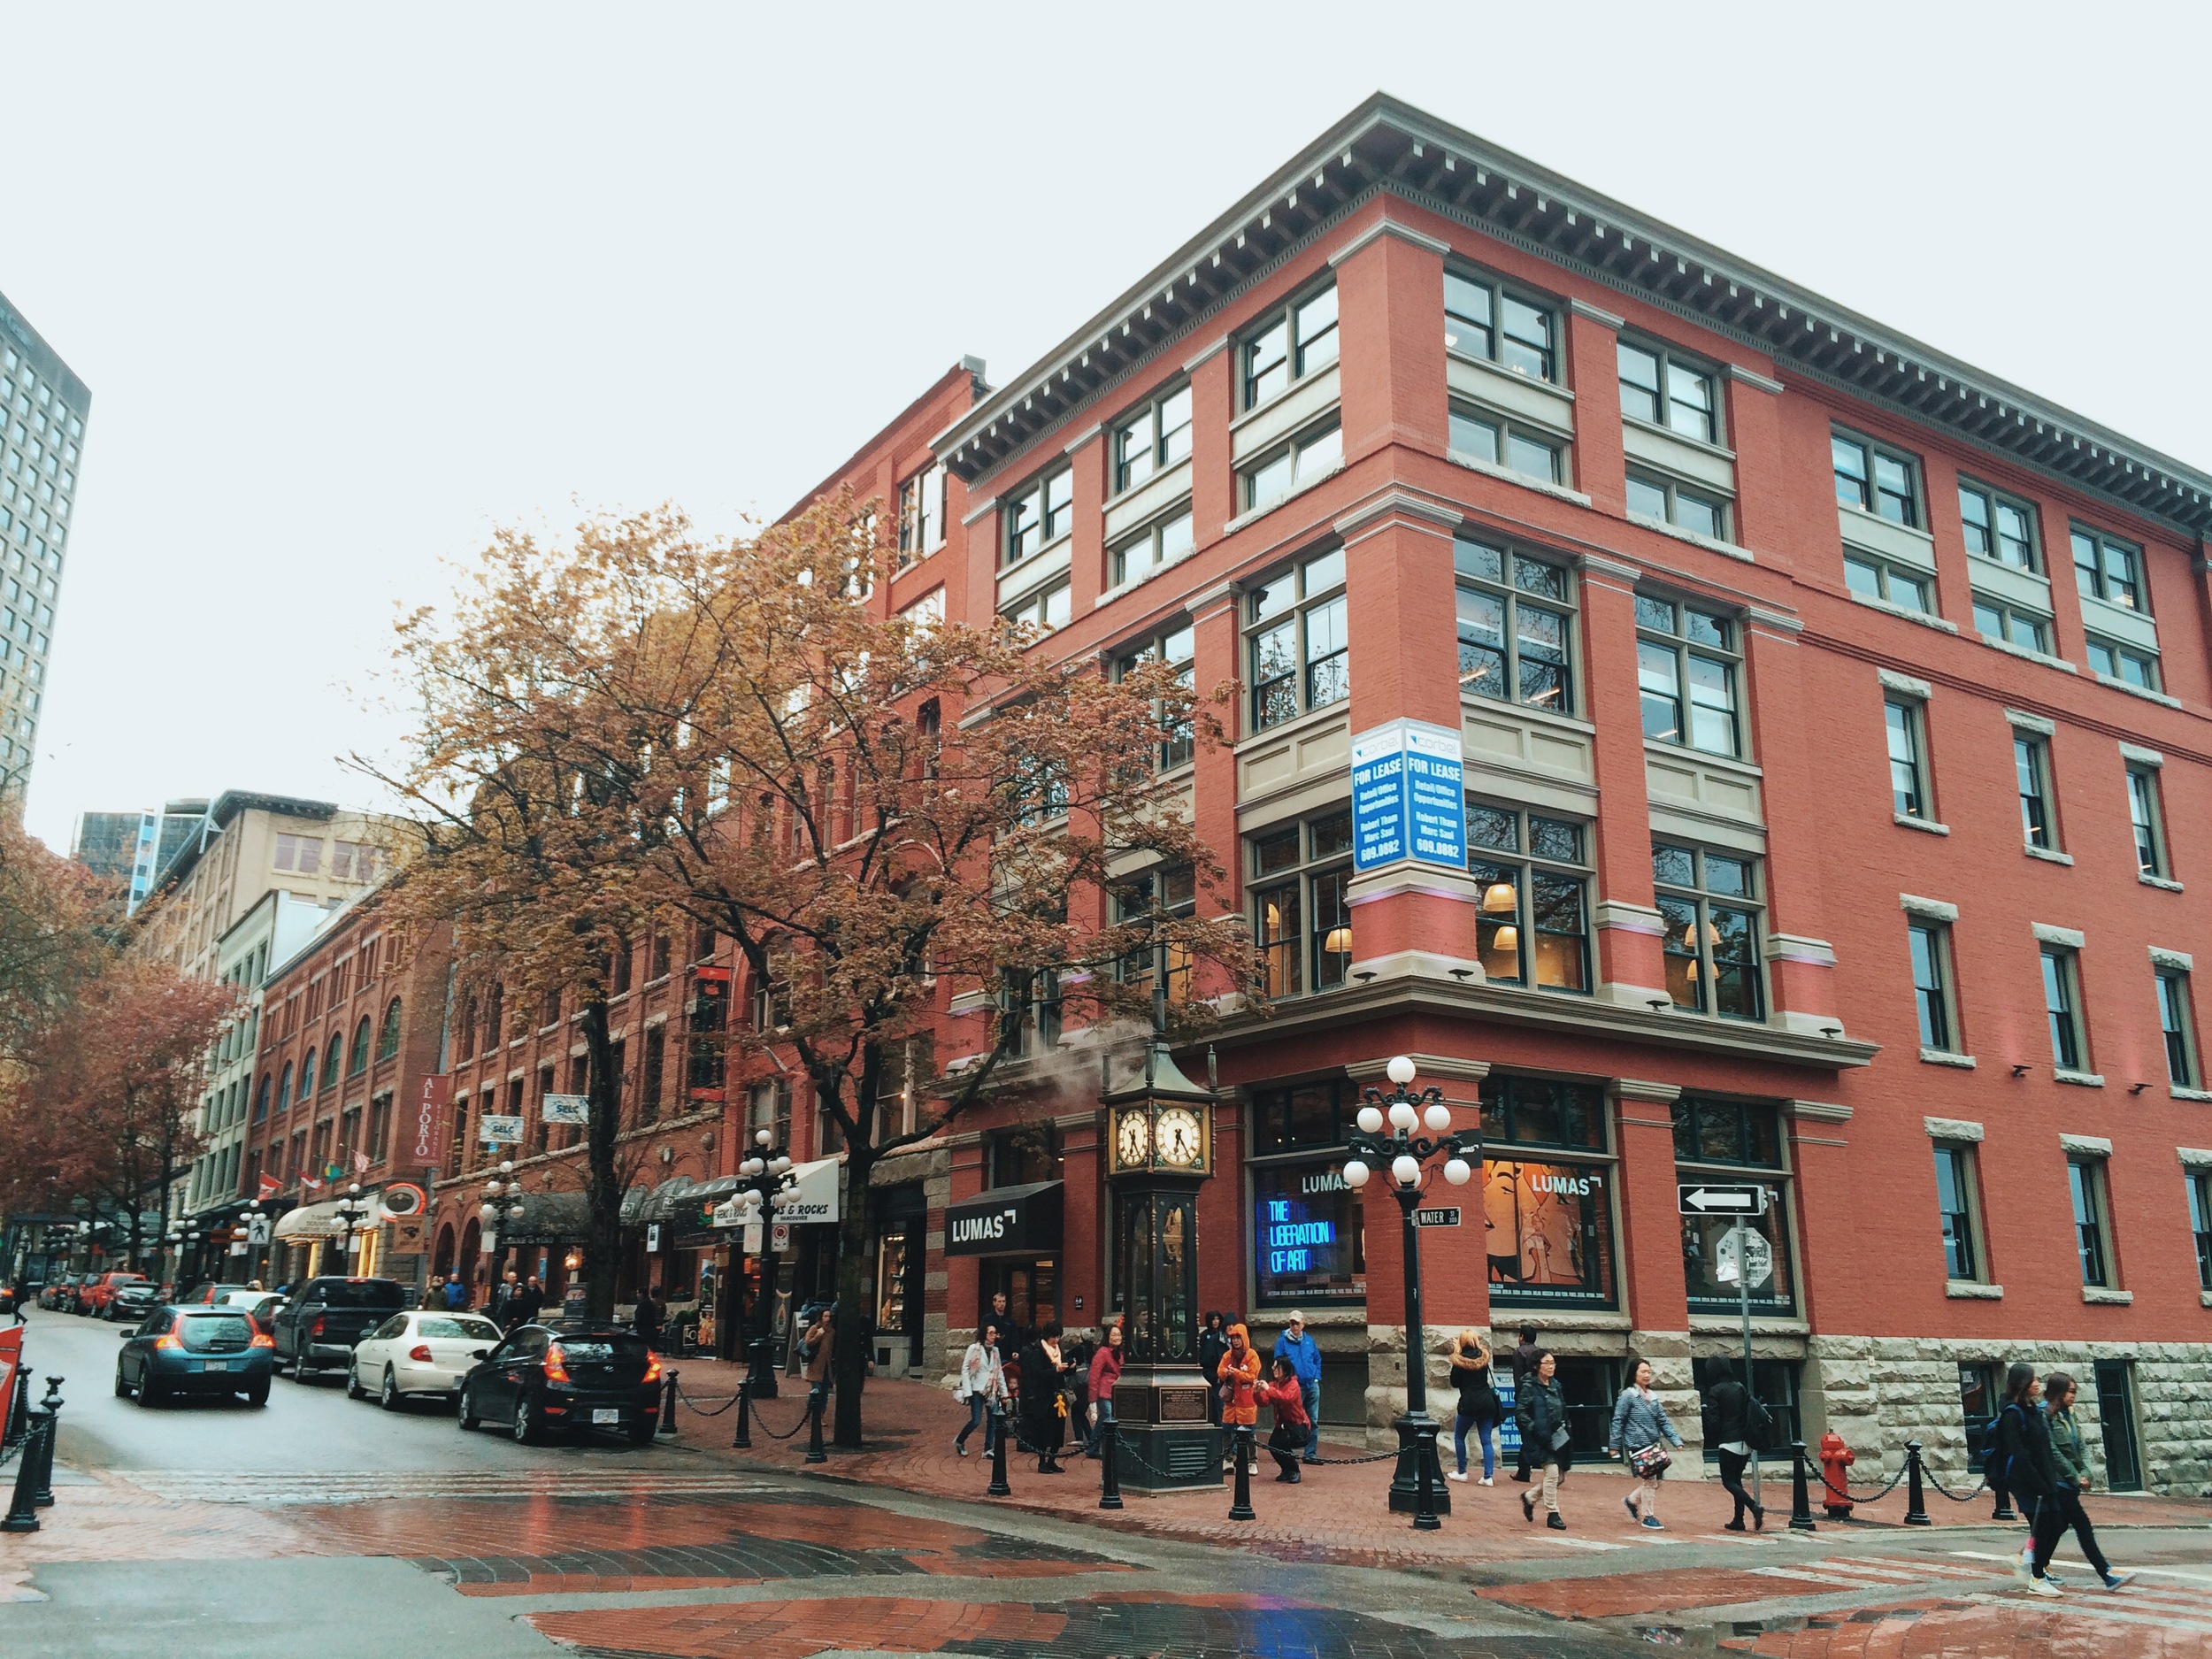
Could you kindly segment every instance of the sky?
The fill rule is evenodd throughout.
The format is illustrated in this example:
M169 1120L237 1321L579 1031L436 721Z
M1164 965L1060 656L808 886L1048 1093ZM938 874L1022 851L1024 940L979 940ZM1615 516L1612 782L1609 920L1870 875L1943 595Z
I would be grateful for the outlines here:
M964 354L1003 384L1372 91L1382 89L2194 466L2212 469L2212 345L2204 303L2212 253L2201 66L2212 52L2212 6L1906 5L157 5L0 3L0 287L93 390L27 823L65 849L78 815L239 788L378 804L346 754L389 755L404 725L385 699L395 614L441 600L497 525L565 527L588 511L679 503L710 531L780 512Z

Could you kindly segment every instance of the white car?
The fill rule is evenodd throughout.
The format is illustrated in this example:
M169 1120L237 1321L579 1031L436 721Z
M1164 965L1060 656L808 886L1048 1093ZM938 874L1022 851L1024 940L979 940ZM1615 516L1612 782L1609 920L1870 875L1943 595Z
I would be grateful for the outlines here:
M482 1350L496 1345L503 1334L488 1318L470 1313L423 1310L395 1313L356 1345L348 1374L348 1394L357 1400L375 1392L384 1409L399 1410L407 1396L421 1394L452 1396Z

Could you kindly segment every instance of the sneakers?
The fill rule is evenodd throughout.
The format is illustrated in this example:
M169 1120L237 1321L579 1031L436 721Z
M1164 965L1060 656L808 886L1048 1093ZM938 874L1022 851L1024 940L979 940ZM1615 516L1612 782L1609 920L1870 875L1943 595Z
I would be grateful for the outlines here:
M968 1449L964 1442L956 1440L955 1448L957 1455L964 1458L969 1455Z
M1644 1516L1641 1521L1641 1526L1647 1530L1665 1530L1662 1522L1655 1516Z
M1630 1515L1632 1523L1640 1522L1642 1517L1636 1503L1634 1496L1631 1494L1622 1500L1623 1506Z
M1563 1531L1567 1530L1563 1518L1558 1513L1555 1512L1548 1515L1547 1518L1547 1526L1552 1530Z
M1464 1472L1455 1471L1446 1471L1446 1479L1464 1483L1468 1478Z
M2063 1590L2047 1577L2040 1578L2032 1578L2027 1587L2027 1594L2046 1597L2059 1597L2063 1595Z
M2032 1583L2031 1563L2027 1556L2016 1555L2012 1559L2012 1567L2015 1577L2025 1586Z
M2108 1572L2103 1576L2103 1586L2109 1592L2117 1592L2137 1576L2133 1571L2116 1572Z
M1525 1492L1520 1496L1521 1504L1524 1509L1525 1519L1532 1524L1534 1517L1534 1495Z
M1724 1524L1722 1530L1732 1532L1740 1533L1745 1533L1747 1530L1740 1518Z
M1494 1486L1494 1478L1486 1475L1481 1478L1479 1484L1486 1487Z
M2047 1570L2043 1576L2045 1581L2062 1590L2068 1588L2067 1581L2058 1574Z

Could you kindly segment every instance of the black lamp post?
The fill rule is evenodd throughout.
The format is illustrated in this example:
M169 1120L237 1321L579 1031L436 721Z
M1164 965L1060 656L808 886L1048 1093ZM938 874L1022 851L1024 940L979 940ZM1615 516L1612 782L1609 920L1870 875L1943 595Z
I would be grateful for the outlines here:
M787 1148L775 1147L772 1131L764 1127L755 1132L756 1152L738 1164L737 1173L744 1182L733 1196L740 1218L747 1227L760 1225L759 1290L757 1295L753 1333L748 1343L747 1393L754 1399L778 1397L772 1330L777 1263L773 1242L773 1212L782 1194L796 1184Z
M495 1177L485 1184L480 1214L482 1247L490 1256L486 1303L488 1307L498 1295L505 1252L505 1222L519 1223L525 1217L521 1183L512 1179L513 1166L511 1160L502 1160Z
M1390 1191L1402 1210L1406 1324L1407 1410L1394 1423L1401 1441L1387 1506L1394 1512L1413 1512L1416 1529L1435 1530L1450 1506L1435 1448L1439 1426L1426 1409L1425 1360L1417 1210L1430 1173L1430 1161L1442 1154L1444 1179L1455 1187L1467 1184L1481 1155L1479 1131L1463 1136L1451 1131L1451 1112L1438 1087L1409 1091L1417 1069L1412 1059L1400 1055L1388 1061L1386 1072L1394 1087L1388 1094L1367 1087L1348 1144L1352 1156L1342 1172L1348 1186L1362 1190L1376 1170L1387 1171Z
M338 1239L340 1258L337 1271L342 1275L350 1272L352 1254L357 1243L356 1229L370 1210L367 1202L360 1198L358 1182L351 1184L336 1203L333 1217L341 1229Z

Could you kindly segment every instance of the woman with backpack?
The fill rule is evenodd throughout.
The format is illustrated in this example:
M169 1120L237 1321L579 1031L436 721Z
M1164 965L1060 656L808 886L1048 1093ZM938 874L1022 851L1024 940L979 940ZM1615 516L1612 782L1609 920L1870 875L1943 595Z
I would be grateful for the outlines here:
M1459 1395L1453 1429L1457 1470L1446 1471L1448 1479L1465 1482L1468 1470L1467 1435L1471 1426L1478 1432L1482 1463L1481 1484L1486 1486L1494 1484L1495 1456L1492 1436L1501 1405L1491 1381L1492 1353L1481 1334L1471 1326L1459 1332L1453 1343L1449 1374Z
M2045 1569L2067 1518L2056 1498L2062 1482L2041 1402L2042 1386L2030 1365L2016 1362L2008 1369L2005 1402L1998 1420L1999 1454L2007 1486L2021 1508L2032 1507L2030 1540L2015 1560L2014 1570L2031 1594L2058 1596L2062 1586L2049 1578Z
M2044 1394L2047 1414L2047 1429L2061 1480L2054 1502L2060 1514L2060 1524L2050 1529L2051 1548L2039 1550L2039 1558L2045 1567L2067 1526L2070 1525L2085 1555L2108 1591L2118 1591L2135 1575L2131 1572L2114 1572L2098 1544L2093 1526L2081 1504L2080 1496L2091 1485L2091 1473L2083 1436L2071 1411L2078 1386L2067 1372L2053 1372L2046 1379Z
M1609 1436L1609 1449L1621 1453L1636 1483L1623 1502L1632 1520L1647 1530L1664 1530L1655 1511L1660 1483L1671 1461L1665 1443L1679 1448L1684 1441L1669 1419L1663 1403L1652 1390L1653 1369L1648 1360L1637 1361L1631 1383L1617 1398Z

